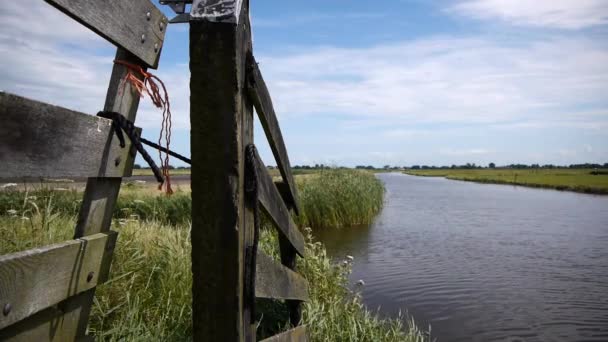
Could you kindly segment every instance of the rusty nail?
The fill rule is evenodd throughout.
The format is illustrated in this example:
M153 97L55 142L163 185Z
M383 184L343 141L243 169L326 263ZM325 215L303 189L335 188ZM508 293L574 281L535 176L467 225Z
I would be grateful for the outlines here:
M157 52L158 50L158 43L155 43L154 46L154 51Z
M145 34L142 34L141 37L141 41L142 43L145 42Z
M164 23L162 22L160 22L159 27L160 27L160 31L163 31L164 27Z
M147 20L149 21L151 17L151 13L149 12L147 12L146 15Z
M94 272L90 272L90 274L89 272L86 279L88 283L89 282L93 279L94 275Z
M7 316L10 312L12 308L12 307L10 303L6 303L3 308L3 312L4 316Z
M121 158L119 157L118 156L115 160L115 166L119 166L120 162L121 162Z

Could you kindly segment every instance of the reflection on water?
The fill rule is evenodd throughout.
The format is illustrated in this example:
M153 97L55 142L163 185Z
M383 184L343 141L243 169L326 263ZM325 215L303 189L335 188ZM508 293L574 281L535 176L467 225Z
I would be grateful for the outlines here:
M329 254L337 259L352 254L355 260L351 281L364 280L366 284L363 291L364 301L372 309L380 307L381 313L391 315L407 310L423 326L431 323L433 336L443 341L608 341L608 197L498 185L479 184L397 174L380 174L387 190L385 208L373 225L314 233L326 244Z

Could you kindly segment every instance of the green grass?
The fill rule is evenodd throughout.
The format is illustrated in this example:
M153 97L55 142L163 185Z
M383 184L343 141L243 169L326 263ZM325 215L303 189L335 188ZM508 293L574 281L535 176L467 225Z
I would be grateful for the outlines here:
M464 169L434 169L432 170L409 170L404 172L408 174L420 176L445 177L449 179L478 182L483 183L512 184L533 187L550 188L560 190L599 194L608 194L608 174L603 173L588 169L472 169L468 170Z
M384 189L382 182L375 177L373 173L365 171L345 170L325 170L313 175L297 178L300 202L303 211L298 218L298 225L315 229L345 227L371 223L375 216L382 209Z
M98 288L89 326L89 331L102 341L186 341L191 339L191 274L189 230L189 193L178 193L171 197L153 195L148 191L131 187L122 189L113 227L119 234L109 281ZM362 305L361 298L346 287L350 266L330 259L321 243L313 241L310 230L306 230L307 242L307 258L298 260L298 270L309 281L310 299L304 306L303 320L308 326L311 341L428 341L429 337L418 329L411 318L382 319ZM34 193L0 192L0 255L71 239L81 194L74 191L55 191L47 190ZM260 338L287 328L285 320L287 316L283 302L261 301L258 306L260 310L258 334ZM352 187L369 184L369 175L361 173L343 175L329 174L321 175L318 180L300 184L300 191L305 194L308 186L338 182L325 191L336 191L346 184L355 195ZM276 230L266 226L261 233L260 248L273 257L278 258L278 244ZM369 189L361 186L358 196L365 197ZM342 212L344 208L330 206L331 210ZM336 198L347 199L350 197L335 193ZM338 215L337 223L343 224L343 216ZM375 189L380 195L380 206L382 189ZM367 180L354 181L357 176ZM303 199L304 204L312 199Z

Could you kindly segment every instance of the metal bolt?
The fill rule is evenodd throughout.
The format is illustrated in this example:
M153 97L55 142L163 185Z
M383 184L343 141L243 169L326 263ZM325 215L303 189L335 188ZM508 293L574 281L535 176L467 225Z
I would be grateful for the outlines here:
M121 158L119 157L118 156L115 160L115 165L116 167L119 166L120 162L121 162Z
M94 275L94 272L90 272L90 274L89 272L86 279L88 283L89 282L93 279Z
M154 51L157 52L158 50L158 46L159 48L158 43L155 43L154 46Z
M6 303L3 308L3 315L6 316L9 314L12 308L11 304L10 303Z
M160 31L163 31L164 27L164 23L162 22L160 22L159 27L160 27Z
M151 18L151 13L149 12L147 12L146 15L147 20L149 21Z
M142 34L141 37L141 41L142 43L145 42L145 34Z

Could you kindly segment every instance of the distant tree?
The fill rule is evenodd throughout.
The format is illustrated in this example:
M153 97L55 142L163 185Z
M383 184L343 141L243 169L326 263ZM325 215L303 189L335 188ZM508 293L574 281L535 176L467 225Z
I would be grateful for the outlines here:
M489 163L488 167L492 169L496 168L495 167L495 163L491 162L492 163Z
M458 167L456 165L452 164L450 168L452 169L456 169Z
M608 168L608 163L604 163L603 166L603 168Z
M365 167L367 170L374 170L374 167L371 165L369 165Z
M414 165L410 168L413 169L420 169L420 166L418 165Z
M141 169L142 168L140 164L134 164L133 169Z
M390 165L384 165L383 169L386 170L390 169Z

